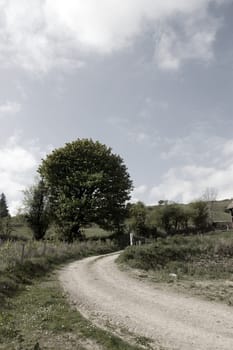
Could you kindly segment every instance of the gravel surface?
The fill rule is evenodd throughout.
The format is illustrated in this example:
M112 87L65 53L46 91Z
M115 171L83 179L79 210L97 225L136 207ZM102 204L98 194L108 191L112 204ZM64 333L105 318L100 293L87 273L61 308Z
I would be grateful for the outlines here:
M160 290L155 284L142 280L138 280L126 272L120 271L114 260L119 256L115 253L99 257L93 257L72 263L61 270L58 276L64 288L81 313L100 326L107 326L116 333L133 334L139 337L147 337L153 340L150 346L155 350L162 346L168 349L185 350L233 350L233 308L227 306L172 292Z

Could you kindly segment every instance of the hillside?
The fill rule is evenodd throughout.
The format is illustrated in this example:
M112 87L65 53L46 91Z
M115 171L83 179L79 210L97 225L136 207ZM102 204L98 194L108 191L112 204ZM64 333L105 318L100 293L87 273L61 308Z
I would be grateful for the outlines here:
M225 210L229 204L232 200L233 199L223 199L225 200L213 201L212 205L212 209L213 221L215 222L219 222L223 221L230 222L231 220L231 216L229 213L225 212ZM156 205L152 206L147 206L149 219L151 223L155 224L156 226L156 216L157 210L159 207L159 205ZM185 207L191 205L189 204L180 204L180 205Z

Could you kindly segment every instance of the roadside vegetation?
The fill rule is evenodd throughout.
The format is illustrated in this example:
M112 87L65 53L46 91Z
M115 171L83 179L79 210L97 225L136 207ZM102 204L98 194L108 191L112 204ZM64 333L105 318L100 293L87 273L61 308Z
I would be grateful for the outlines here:
M139 246L128 247L119 257L118 262L135 269L139 269L139 275L143 277L148 277L158 283L167 283L177 290L188 290L195 294L201 295L213 300L223 301L233 306L233 232L229 231L225 232L221 231L207 234L187 236L178 235L160 239L152 243Z
M36 277L42 276L46 273L54 269L63 263L76 259L80 259L88 256L109 253L117 250L117 246L111 241L103 242L96 242L92 243L90 242L74 243L70 245L61 242L45 243L35 242L29 241L25 244L18 241L16 242L12 242L8 241L0 246L0 307L5 303L6 297L12 296L18 291L24 289L24 286L30 284L32 280ZM22 258L22 254L24 254L23 260Z

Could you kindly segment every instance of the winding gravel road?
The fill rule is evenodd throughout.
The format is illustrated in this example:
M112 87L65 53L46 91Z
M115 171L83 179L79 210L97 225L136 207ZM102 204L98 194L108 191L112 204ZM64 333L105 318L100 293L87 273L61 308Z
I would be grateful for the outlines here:
M120 271L115 263L118 254L115 253L99 257L93 257L72 263L60 271L59 277L63 287L82 314L100 326L108 326L117 333L125 332L153 339L151 345L152 349L159 349L160 345L168 349L187 350L233 350L233 308L213 302L209 302L181 294L170 292L165 292L157 288L155 284L137 279L125 272Z

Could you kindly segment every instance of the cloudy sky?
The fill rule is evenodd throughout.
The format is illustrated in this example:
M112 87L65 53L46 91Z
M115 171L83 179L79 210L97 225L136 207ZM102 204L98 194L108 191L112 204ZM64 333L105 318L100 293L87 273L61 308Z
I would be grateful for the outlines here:
M57 0L0 0L0 191L5 193L12 212L20 205L23 189L34 181L37 167L43 157L52 150L78 138L92 138L106 144L123 157L134 182L133 200L141 200L150 205L162 199L187 202L199 197L207 187L216 188L219 199L233 197L233 0Z

